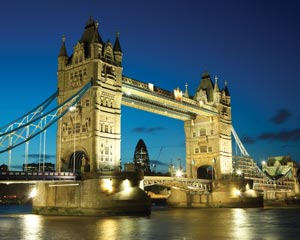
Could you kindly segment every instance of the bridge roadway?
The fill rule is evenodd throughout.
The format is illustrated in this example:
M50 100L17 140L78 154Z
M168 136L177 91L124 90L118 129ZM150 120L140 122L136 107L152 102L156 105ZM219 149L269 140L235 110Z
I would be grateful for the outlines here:
M17 183L35 183L41 181L73 181L81 179L81 175L75 173L69 172L34 172L12 171L0 171L0 184ZM193 192L198 193L205 193L210 192L212 188L211 185L211 180L199 179L194 179L178 177L173 177L151 176L144 176L144 186L159 185L163 185L161 186L176 188L185 191Z
M81 175L76 173L68 172L33 172L11 171L0 171L0 184L21 183L35 183L41 181L58 181L73 182L81 179ZM192 192L196 194L206 194L212 191L212 181L205 179L197 179L178 177L152 176L144 176L144 187L155 185L159 185L167 187L179 189L185 191ZM295 186L295 182L291 180L287 181L286 179L273 180L265 178L261 178L245 177L254 181L254 190L261 191L268 191L272 190L277 191L290 191L294 190Z
M13 183L35 183L39 181L72 181L79 180L78 178L81 176L71 172L33 172L13 171L0 171L0 183L6 184Z

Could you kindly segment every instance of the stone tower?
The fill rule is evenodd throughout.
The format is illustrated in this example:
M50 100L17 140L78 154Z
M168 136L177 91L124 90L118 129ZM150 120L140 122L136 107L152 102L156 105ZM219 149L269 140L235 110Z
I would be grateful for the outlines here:
M65 44L65 38L63 38L62 44L58 58L58 87L59 91L58 100L58 104L60 104L70 97L89 82L92 82L92 86L80 100L73 109L66 114L63 118L59 120L57 130L57 171L84 172L120 171L120 144L121 132L120 125L122 70L122 60L123 54L120 45L118 32L113 46L110 41L103 42L98 30L98 23L91 17L87 22L83 33L80 39L73 48L73 53L68 56Z
M193 120L187 120L184 122L184 126L186 138L186 160L187 176L194 178L211 178L216 179L225 174L230 174L232 171L232 153L231 130L232 126L231 117L231 100L226 81L224 89L220 90L218 85L217 76L215 79L215 83L213 83L209 74L207 73L203 73L201 81L194 96L194 100L198 102L200 107L210 109L218 114L199 115ZM206 173L209 166L212 169L210 174Z

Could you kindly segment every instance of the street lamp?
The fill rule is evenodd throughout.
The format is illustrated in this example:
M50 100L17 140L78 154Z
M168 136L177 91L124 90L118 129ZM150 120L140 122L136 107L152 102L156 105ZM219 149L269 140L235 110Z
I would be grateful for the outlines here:
M75 135L76 131L75 118L76 109L76 105L72 106L68 109L74 114L73 119L73 144L74 142L73 147L73 172L75 175L75 169L76 171L75 164L76 166L75 150Z

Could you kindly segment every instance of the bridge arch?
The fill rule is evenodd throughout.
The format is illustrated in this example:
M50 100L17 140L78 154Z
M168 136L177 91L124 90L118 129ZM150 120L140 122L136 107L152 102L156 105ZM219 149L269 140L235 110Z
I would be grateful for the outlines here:
M206 179L210 180L215 179L215 170L212 165L203 165L197 168L197 179Z
M90 163L89 159L87 155L84 151L80 150L81 151L76 151L72 153L71 154L69 158L68 165L68 170L78 172L76 173L89 172L90 170ZM74 169L74 165L75 163L75 167Z

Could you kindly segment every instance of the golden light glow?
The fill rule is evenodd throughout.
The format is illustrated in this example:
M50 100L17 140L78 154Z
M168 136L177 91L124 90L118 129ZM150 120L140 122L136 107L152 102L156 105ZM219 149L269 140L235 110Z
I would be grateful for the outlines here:
M241 195L241 191L238 189L234 189L233 191L235 196L240 196Z
M178 177L182 177L183 173L181 170L177 170L175 174L177 178Z
M131 187L131 184L129 180L127 179L125 179L122 183L122 190L126 191L126 192L130 191Z
M72 112L76 110L76 106L72 106L68 109Z
M104 190L109 191L107 192L112 192L113 190L112 184L112 180L110 179L103 179L103 186Z
M34 198L37 194L37 189L36 188L32 188L30 192L28 197L30 198Z

